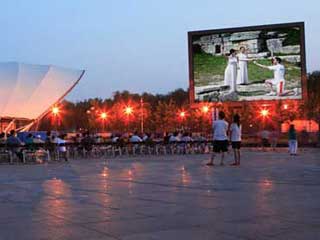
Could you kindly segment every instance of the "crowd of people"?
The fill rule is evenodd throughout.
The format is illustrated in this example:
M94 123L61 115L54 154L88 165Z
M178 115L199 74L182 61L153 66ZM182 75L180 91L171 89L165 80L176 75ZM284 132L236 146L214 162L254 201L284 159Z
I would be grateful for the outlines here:
M68 161L67 150L66 145L66 139L65 141L66 134L57 135L50 132L52 131L48 131L44 139L42 139L41 135L34 135L30 133L26 136L25 140L23 141L18 137L15 130L11 130L9 134L1 133L0 136L0 145L5 145L8 149L14 153L21 162L23 162L23 150L31 151L34 150L37 155L41 155L45 151L49 151L51 156L55 158L58 153L60 158L61 157ZM44 160L49 160L48 158Z
M240 162L241 156L240 151L241 147L242 135L242 129L240 121L240 117L237 113L233 117L233 121L230 125L225 119L225 113L220 110L218 120L213 122L213 152L210 161L206 164L209 166L214 166L214 160L217 154L221 154L221 158L220 165L224 166L225 153L228 152L228 146L230 141L233 150L234 156L234 163L229 165L236 166L240 166ZM295 126L291 123L288 133L288 138L289 152L291 156L297 155L298 144L296 131ZM268 144L271 138L270 144L271 148L275 149L277 142L278 136L276 131L273 131L271 136L269 136L269 131L265 130L261 132L262 148L264 151L264 147Z
M137 131L130 134L126 133L122 134L118 133L111 134L108 138L104 138L100 135L87 132L77 134L71 138L67 138L67 134L62 134L58 135L57 132L48 131L45 136L29 133L26 136L23 141L18 137L16 132L13 130L7 135L4 133L0 133L0 146L7 146L22 162L23 158L23 150L29 150L36 149L40 151L47 150L54 159L57 154L66 161L68 161L67 146L65 145L72 144L80 152L91 152L95 145L102 145L106 143L125 147L128 144L135 144L139 145L139 143L146 145L161 144L166 145L175 144L178 146L186 146L195 143L206 143L199 152L208 153L209 149L205 149L208 145L207 143L212 142L212 147L213 153L208 164L210 166L214 165L214 160L217 154L221 154L221 160L220 164L224 165L225 154L228 150L230 144L233 151L234 161L231 166L240 166L241 155L240 153L242 137L242 129L240 121L240 115L234 114L232 123L230 125L225 119L225 112L219 111L219 119L213 122L213 127L212 136L207 137L201 134L194 134L190 132L181 130L170 133L158 134L144 133L140 135ZM267 145L276 150L279 134L274 128L270 131L264 130L259 133L261 140L262 151ZM294 125L290 125L288 133L288 139L289 153L296 156L298 145L297 134Z

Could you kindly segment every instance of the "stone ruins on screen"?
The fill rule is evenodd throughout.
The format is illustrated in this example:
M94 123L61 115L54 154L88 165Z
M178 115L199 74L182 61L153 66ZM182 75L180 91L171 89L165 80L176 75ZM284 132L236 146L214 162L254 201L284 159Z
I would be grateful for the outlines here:
M248 51L248 56L255 58L265 58L274 56L281 55L281 57L289 62L296 63L300 63L300 44L295 44L291 45L285 44L285 40L289 37L289 33L282 31L249 31L245 32L228 33L218 34L214 34L203 36L193 42L193 45L198 45L203 52L214 55L221 55L229 52L232 48L237 50L243 45ZM294 30L298 31L297 29Z

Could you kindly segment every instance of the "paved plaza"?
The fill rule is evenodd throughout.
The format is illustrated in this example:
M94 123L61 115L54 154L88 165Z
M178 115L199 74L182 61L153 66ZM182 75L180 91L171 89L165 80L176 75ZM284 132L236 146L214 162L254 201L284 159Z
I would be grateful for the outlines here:
M63 162L38 165L0 165L1 190L0 195L0 240L86 239L161 240L181 239L188 240L224 239L228 240L241 239L274 239L293 240L300 239L307 240L320 239L320 149L308 149L297 157L290 157L283 148L279 153L261 152L245 149L241 167L224 166L210 167L204 166L209 155L193 155L126 157L111 159L84 159L72 160L68 163ZM228 154L227 160L231 163L232 155Z

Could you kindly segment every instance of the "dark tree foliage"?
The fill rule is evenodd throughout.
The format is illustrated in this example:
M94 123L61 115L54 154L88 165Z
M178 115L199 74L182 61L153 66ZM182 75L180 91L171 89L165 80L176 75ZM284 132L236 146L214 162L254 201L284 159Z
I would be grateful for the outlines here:
M285 46L294 45L299 45L300 43L300 30L296 29L289 29L285 31L283 31L287 33L287 36L283 42L284 47Z
M319 126L320 126L320 71L314 71L308 75L308 98L305 105L305 110L307 117L307 118L316 120L317 121ZM319 129L318 138L318 142L320 142L320 127Z
M98 132L103 130L111 132L140 131L143 119L144 132L171 132L183 128L195 132L211 133L212 113L203 114L200 109L189 105L188 91L181 89L177 89L167 94L153 94L145 92L141 94L131 93L128 91L116 91L111 98L103 99L99 98L95 98L74 102L64 101L61 105L61 112L56 120L50 113L39 123L39 129L43 130L54 129L69 131L89 130ZM243 102L241 108L234 108L226 103L220 103L218 107L226 113L227 120L231 122L233 114L238 113L241 115L243 131L248 133L257 131L263 127L279 128L281 123L288 122L294 119L314 119L320 123L320 72L314 72L308 75L308 98L302 106L294 102L287 104L289 111L283 111L283 103L280 101L270 108L270 116L268 120L263 122L259 115L261 104L253 102ZM103 123L99 116L102 112L108 112L108 119ZM131 114L125 115L125 106L130 106L133 110ZM178 117L181 110L186 112L185 118Z

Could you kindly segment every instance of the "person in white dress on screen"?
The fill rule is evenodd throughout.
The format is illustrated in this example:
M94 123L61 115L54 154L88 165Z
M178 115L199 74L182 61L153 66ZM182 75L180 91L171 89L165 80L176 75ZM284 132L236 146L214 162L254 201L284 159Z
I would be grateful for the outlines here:
M245 47L241 46L240 49L240 53L237 55L238 59L238 65L237 80L237 84L241 84L245 85L249 83L248 78L248 62L252 60L250 59L249 59L246 53L246 51Z
M230 52L227 57L228 61L227 67L226 67L224 75L224 85L226 85L230 86L230 92L236 92L237 71L237 69L238 59L236 55L236 51L233 49L231 49Z

